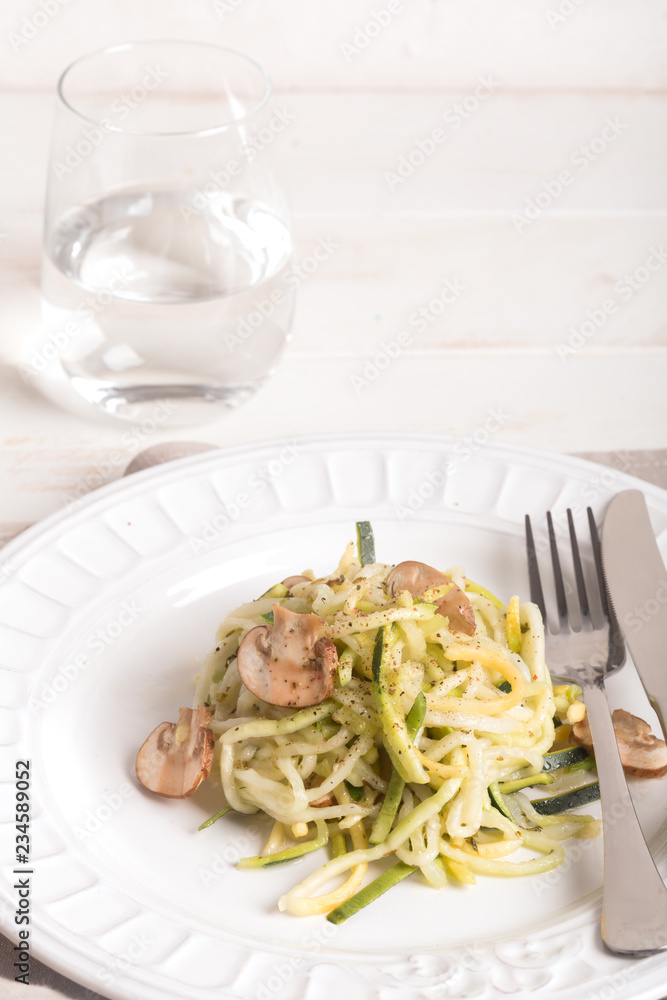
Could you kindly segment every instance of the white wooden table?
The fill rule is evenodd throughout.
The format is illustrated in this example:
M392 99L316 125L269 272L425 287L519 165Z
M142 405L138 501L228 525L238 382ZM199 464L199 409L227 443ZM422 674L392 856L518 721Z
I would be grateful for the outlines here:
M119 475L137 451L165 440L197 440L223 446L306 432L401 430L482 437L567 452L616 453L615 464L664 484L667 437L667 127L667 3L644 0L629 5L620 0L415 0L314 4L308 0L144 0L18 0L0 10L0 118L3 182L0 192L0 253L4 286L0 346L0 526L4 538ZM300 288L293 338L278 374L250 403L202 428L137 427L59 410L18 374L17 367L40 320L39 278L42 210L54 85L60 72L75 56L115 42L148 37L201 39L243 50L266 65L276 85L276 103L290 120L272 147L290 189L298 262L323 239L332 251Z
M373 5L347 0L329 11L301 0L249 0L135 3L130 0L71 0L37 30L34 0L3 7L0 113L4 180L0 202L4 293L0 362L0 521L8 533L57 509L70 497L118 476L135 452L159 440L194 438L221 445L308 431L400 429L478 435L492 411L502 416L496 439L563 451L658 448L667 444L667 343L665 329L667 298L667 169L665 4L586 1L564 16L554 2L406 1L377 37L367 40ZM276 102L294 117L274 143L291 191L297 259L308 256L320 238L331 238L337 248L301 286L292 343L275 379L246 406L199 430L135 429L95 417L81 418L56 409L19 376L15 366L40 321L39 279L41 218L54 85L59 71L77 54L118 40L150 36L200 38L242 48L266 64L276 84ZM427 138L437 126L447 134L434 153L400 183L388 180ZM411 315L437 298L448 280L464 290L422 329L410 324ZM385 370L380 370L402 330L412 336ZM558 177L566 168L574 177L557 198ZM549 205L531 222L525 216L537 202ZM596 326L608 299L617 307Z

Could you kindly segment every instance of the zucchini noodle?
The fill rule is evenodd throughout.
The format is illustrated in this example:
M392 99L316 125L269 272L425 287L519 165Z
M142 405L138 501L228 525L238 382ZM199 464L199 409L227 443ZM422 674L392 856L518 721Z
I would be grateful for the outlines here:
M454 879L474 885L476 874L505 877L543 873L559 865L565 856L560 840L593 833L590 817L538 815L525 794L511 791L505 808L489 793L502 782L517 781L522 787L543 770L543 757L554 741L555 700L545 658L544 628L537 606L513 599L509 628L504 604L476 583L467 592L464 571L458 566L447 573L467 607L469 631L447 615L449 585L414 595L387 582L392 567L375 562L362 566L349 545L334 574L319 579L297 578L234 610L217 630L217 645L205 660L195 690L194 706L211 706L216 762L208 780L219 782L227 804L238 813L265 814L274 821L262 854L243 865L249 869L302 856L328 841L334 856L279 899L279 909L298 915L325 914L351 899L365 882L369 865L386 856L420 871L426 884L440 889ZM272 625L275 604L301 615L316 614L322 619L322 641L334 643L338 659L327 699L311 707L294 709L266 703L243 685L237 662L238 645L251 628ZM377 816L380 843L367 840Z

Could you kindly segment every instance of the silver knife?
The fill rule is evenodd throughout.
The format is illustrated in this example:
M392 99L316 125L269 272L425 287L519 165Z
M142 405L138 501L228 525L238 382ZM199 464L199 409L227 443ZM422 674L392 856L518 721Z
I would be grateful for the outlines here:
M609 504L604 518L601 543L603 568L611 601L638 674L661 723L666 740L667 738L667 571L657 544L643 493L638 490L626 490L616 495Z

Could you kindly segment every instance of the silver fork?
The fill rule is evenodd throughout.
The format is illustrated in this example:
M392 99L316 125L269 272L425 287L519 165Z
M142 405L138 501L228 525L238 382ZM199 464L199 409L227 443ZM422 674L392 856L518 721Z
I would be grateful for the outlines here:
M573 626L568 611L565 589L551 513L547 518L560 628L558 633L549 632L536 552L530 520L526 514L526 537L531 598L540 608L545 624L549 665L557 661L557 669L565 668L582 689L595 750L602 805L604 846L604 876L601 931L603 940L610 951L632 955L644 955L667 949L667 890L651 856L636 815L623 770L605 690L605 679L621 667L625 660L624 644L607 598L601 560L599 539L592 511L588 507L588 517L598 585L587 590L571 510L567 514L577 592L582 622ZM613 803L615 815L605 818Z

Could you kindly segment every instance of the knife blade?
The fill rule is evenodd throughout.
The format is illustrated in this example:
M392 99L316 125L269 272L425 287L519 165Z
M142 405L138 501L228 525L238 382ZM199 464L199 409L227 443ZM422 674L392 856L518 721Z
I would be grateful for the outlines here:
M608 505L602 528L602 563L610 599L637 671L650 701L658 716L667 740L667 571L658 547L643 492L636 490L626 490L616 495Z

